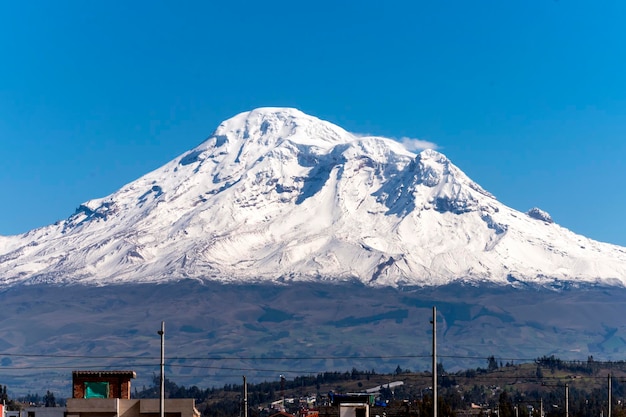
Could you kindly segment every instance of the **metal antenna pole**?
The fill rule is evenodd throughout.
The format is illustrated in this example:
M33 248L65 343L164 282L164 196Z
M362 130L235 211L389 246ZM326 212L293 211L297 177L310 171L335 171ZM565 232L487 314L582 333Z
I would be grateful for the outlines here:
M161 324L161 330L157 332L161 338L161 347L160 370L160 404L159 402L160 417L164 417L164 391L165 393L164 384L164 343L165 325L163 320Z
M433 407L433 417L438 417L437 414L437 364L436 341L436 308L437 307L433 306L432 311L433 316L431 321L432 325L433 336L432 343L432 377Z

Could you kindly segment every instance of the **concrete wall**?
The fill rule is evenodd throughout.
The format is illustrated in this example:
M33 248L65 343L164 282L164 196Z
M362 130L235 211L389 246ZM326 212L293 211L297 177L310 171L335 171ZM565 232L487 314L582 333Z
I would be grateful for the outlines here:
M81 398L72 398L67 400L67 417L159 417L160 413L160 399L119 399L115 398L103 399L91 398L87 399ZM195 399L165 399L165 417L200 417L200 414L195 407Z
M65 412L67 407L27 407L20 411L19 417L28 417L30 416L35 417L64 417Z
M165 413L166 417L199 417L199 413L195 407L195 399L165 399ZM158 417L160 412L159 406L160 400L158 399L141 399L140 409L141 417ZM135 417L133 416L126 416L129 417Z
M73 398L67 399L66 406L68 415L77 415L85 413L111 413L118 414L118 405L119 399L115 398L100 399L98 398L91 398L87 399L83 398Z
M369 404L365 403L347 403L339 405L339 417L369 417Z

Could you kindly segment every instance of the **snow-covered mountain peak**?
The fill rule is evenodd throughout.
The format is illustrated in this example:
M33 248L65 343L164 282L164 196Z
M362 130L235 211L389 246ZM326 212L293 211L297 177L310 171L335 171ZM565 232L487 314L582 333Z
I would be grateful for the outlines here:
M315 164L319 155L330 154L335 146L354 142L357 138L339 127L327 122L305 114L298 110L289 108L261 108L239 114L221 123L209 138L195 148L184 154L178 159L179 169L186 170L192 169L195 174L211 175L214 183L233 183L240 180L250 169L271 169L272 162L263 162L269 157L277 160L279 164L284 164L289 159L297 159L299 164L310 168L310 164ZM283 169L275 166L273 169Z
M264 108L242 113L221 123L212 135L195 148L105 197L84 202L69 219L25 234L0 239L0 285L41 282L102 284L155 281L160 282L188 278L227 281L283 281L357 280L370 285L438 285L458 281L488 281L503 284L526 282L550 284L557 280L594 283L626 283L626 249L585 239L547 220L549 216L534 210L527 215L505 206L468 177L443 154L432 149L413 154L396 141L382 137L357 135L291 108Z
M283 140L288 139L298 144L326 147L338 143L345 142L351 140L351 135L339 127L311 116L307 115L296 109L288 108L261 108L242 113L221 123L212 136L225 138L229 141L252 143L262 147L274 146Z

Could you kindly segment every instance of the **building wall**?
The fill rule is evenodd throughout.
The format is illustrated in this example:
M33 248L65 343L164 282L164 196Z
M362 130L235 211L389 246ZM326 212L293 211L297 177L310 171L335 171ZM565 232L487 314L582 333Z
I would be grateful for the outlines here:
M365 403L348 403L344 404L339 404L339 417L369 417L369 404Z
M66 409L65 407L27 407L20 411L19 417L64 417Z
M120 399L112 398L106 399L86 398L72 398L67 400L67 417L159 417L160 413L160 399ZM200 414L195 407L195 399L166 399L164 405L165 417L200 417Z
M141 400L130 400L128 401L120 401L118 408L118 417L135 417L141 414Z

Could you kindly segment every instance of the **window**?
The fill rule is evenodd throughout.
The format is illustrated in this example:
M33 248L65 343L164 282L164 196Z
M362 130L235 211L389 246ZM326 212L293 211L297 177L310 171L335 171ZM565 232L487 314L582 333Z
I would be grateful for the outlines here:
M109 382L85 382L85 393L84 398L109 398Z

